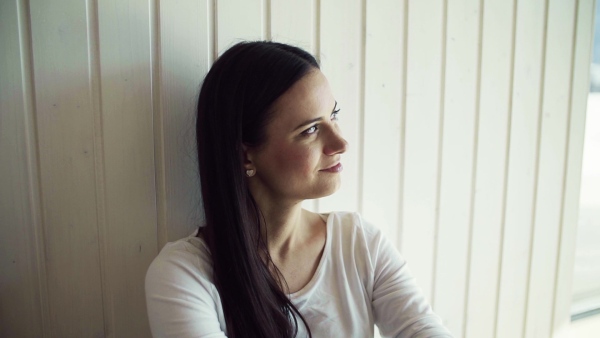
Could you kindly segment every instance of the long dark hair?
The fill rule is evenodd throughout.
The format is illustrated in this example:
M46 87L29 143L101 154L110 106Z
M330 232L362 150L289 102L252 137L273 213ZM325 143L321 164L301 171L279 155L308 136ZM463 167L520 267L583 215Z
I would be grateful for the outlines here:
M221 55L213 65L204 80L198 99L196 133L199 170L206 225L201 232L210 250L213 266L214 281L220 296L229 337L295 337L298 331L297 315L308 328L304 319L285 294L285 280L270 258L265 240L261 235L261 213L248 188L243 165L243 144L249 146L260 146L265 140L265 128L272 116L271 108L274 102L295 83L311 71L320 67L312 55L299 48L275 42L239 42Z

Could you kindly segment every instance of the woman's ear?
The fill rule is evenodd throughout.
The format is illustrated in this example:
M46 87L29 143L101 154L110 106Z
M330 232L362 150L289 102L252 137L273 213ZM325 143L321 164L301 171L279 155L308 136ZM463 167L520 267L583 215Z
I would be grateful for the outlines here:
M247 145L243 144L242 143L243 153L243 161L244 169L248 170L253 169L255 169L252 160L252 154L251 150Z
M243 144L242 143L243 153L243 164L245 172L247 177L251 177L255 175L256 173L256 169L252 161L252 153L250 148Z

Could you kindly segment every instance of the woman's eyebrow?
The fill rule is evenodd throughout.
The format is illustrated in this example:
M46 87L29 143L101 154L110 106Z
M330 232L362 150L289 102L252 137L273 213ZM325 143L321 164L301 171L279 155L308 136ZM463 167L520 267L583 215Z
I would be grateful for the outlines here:
M317 117L319 118L316 118L303 122L294 129L294 131L295 131L305 126L315 122L320 121L324 118L320 117ZM333 110L332 108L332 113L336 111L335 110L337 106L337 101L335 101L335 104Z
M294 130L295 131L305 126L315 122L323 119L322 117L318 117L304 122L297 126Z

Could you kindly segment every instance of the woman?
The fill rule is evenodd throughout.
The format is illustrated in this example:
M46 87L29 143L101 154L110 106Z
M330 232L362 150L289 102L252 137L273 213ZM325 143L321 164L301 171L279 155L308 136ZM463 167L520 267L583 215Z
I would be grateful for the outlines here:
M301 201L331 195L340 186L341 158L348 145L341 135L337 122L339 109L327 81L313 56L298 48L274 42L243 42L232 47L217 60L205 78L198 100L197 141L199 169L206 224L190 237L167 244L149 268L146 279L146 296L151 329L156 337L372 337L375 323L383 336L404 337L450 336L413 282L403 259L381 233L355 213L314 214L301 208Z

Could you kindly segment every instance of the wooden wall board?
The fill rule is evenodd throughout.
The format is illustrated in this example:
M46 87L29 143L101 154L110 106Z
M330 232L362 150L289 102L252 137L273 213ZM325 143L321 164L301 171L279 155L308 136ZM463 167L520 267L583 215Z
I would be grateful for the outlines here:
M266 39L270 38L264 35L268 32L265 28L268 19L264 15L266 11L264 10L265 0L246 0L244 1L216 1L215 12L216 10L216 29L215 33L217 41L217 50L219 55L234 44L241 41L248 40L257 40Z
M443 313L446 326L457 336L464 336L464 319L466 296L470 230L472 220L474 167L477 129L480 72L481 4L480 0L449 1L447 11L447 27L445 32L446 48L442 125L440 133L441 143L440 176L435 265L432 303L437 312Z
M543 65L539 62L543 59L546 15L546 1L518 2L516 12L515 56L510 129L506 199L500 274L499 302L497 312L497 337L521 337L525 326L524 320L529 278L533 214L536 196L536 175L538 168L539 136L539 119L541 108Z
M575 29L573 45L573 56L571 63L572 71L570 75L571 88L569 105L568 138L564 192L562 204L562 213L558 254L552 320L553 337L568 337L571 313L573 273L575 258L575 247L579 207L578 203L580 194L581 172L586 115L587 95L589 88L590 41L592 41L593 31L595 0L579 0L576 4L576 10Z
M44 335L44 317L48 314L44 310L47 303L44 298L44 262L39 262L38 257L37 236L40 229L38 178L36 153L35 128L33 121L31 83L29 39L28 14L24 13L23 3L3 1L0 5L0 44L3 48L0 53L0 159L0 238L0 337L40 337ZM23 325L23 318L28 318L28 325Z
M147 268L157 253L157 235L155 226L157 222L154 161L154 139L152 105L152 77L151 33L148 28L152 20L149 2L144 0L98 2L98 39L95 52L98 56L101 99L101 129L100 139L103 155L104 197L105 213L101 219L99 232L103 238L103 286L106 335L117 337L149 336L143 285Z
M385 6L367 1L366 16L365 76L364 127L364 148L362 180L363 190L361 203L363 216L382 230L392 243L398 245L401 231L401 222L400 217L402 210L401 191L404 121L406 57L406 23L407 15L406 2L394 1Z
M270 29L270 39L277 41L291 44L304 49L314 54L316 44L315 39L316 19L318 18L315 7L314 1L296 0L283 2L279 1L269 1L271 5L269 15L266 19L269 23Z
M536 194L532 235L529 280L527 296L524 337L552 337L552 319L560 228L565 178L568 126L570 106L572 61L573 50L564 46L573 46L573 38L575 14L575 0L570 1L549 1L546 11L546 30L544 47L542 97L540 111L538 166L536 182Z
M84 3L69 3L57 1L31 1L30 5L35 101L41 187L41 197L50 317L49 334L53 336L104 336L104 326L98 229L98 184L103 181L96 161L95 132L95 114L93 98L92 69L89 30L88 6Z
M507 157L512 89L514 54L513 44L515 35L515 1L484 1L483 6L483 27L481 42L481 66L478 114L479 112L473 209L469 255L469 271L467 285L467 301L465 315L465 337L493 337L495 332L500 256L500 250L506 187Z
M408 3L408 26L406 88L406 101L403 168L402 197L403 204L401 250L407 259L418 283L423 289L428 300L432 299L435 250L436 223L438 207L440 148L440 132L442 113L445 60L446 46L445 42L446 28L446 5L440 6L438 1L421 1Z
M159 96L153 106L155 113L155 129L157 168L159 222L158 227L159 238L158 243L161 249L167 241L173 241L191 234L203 221L204 217L201 202L195 139L196 108L198 95L203 79L214 59L216 40L212 9L212 0L197 1L187 0L178 2L162 1L158 9L159 21L158 33L160 42L154 65L157 73L153 81L153 93Z

